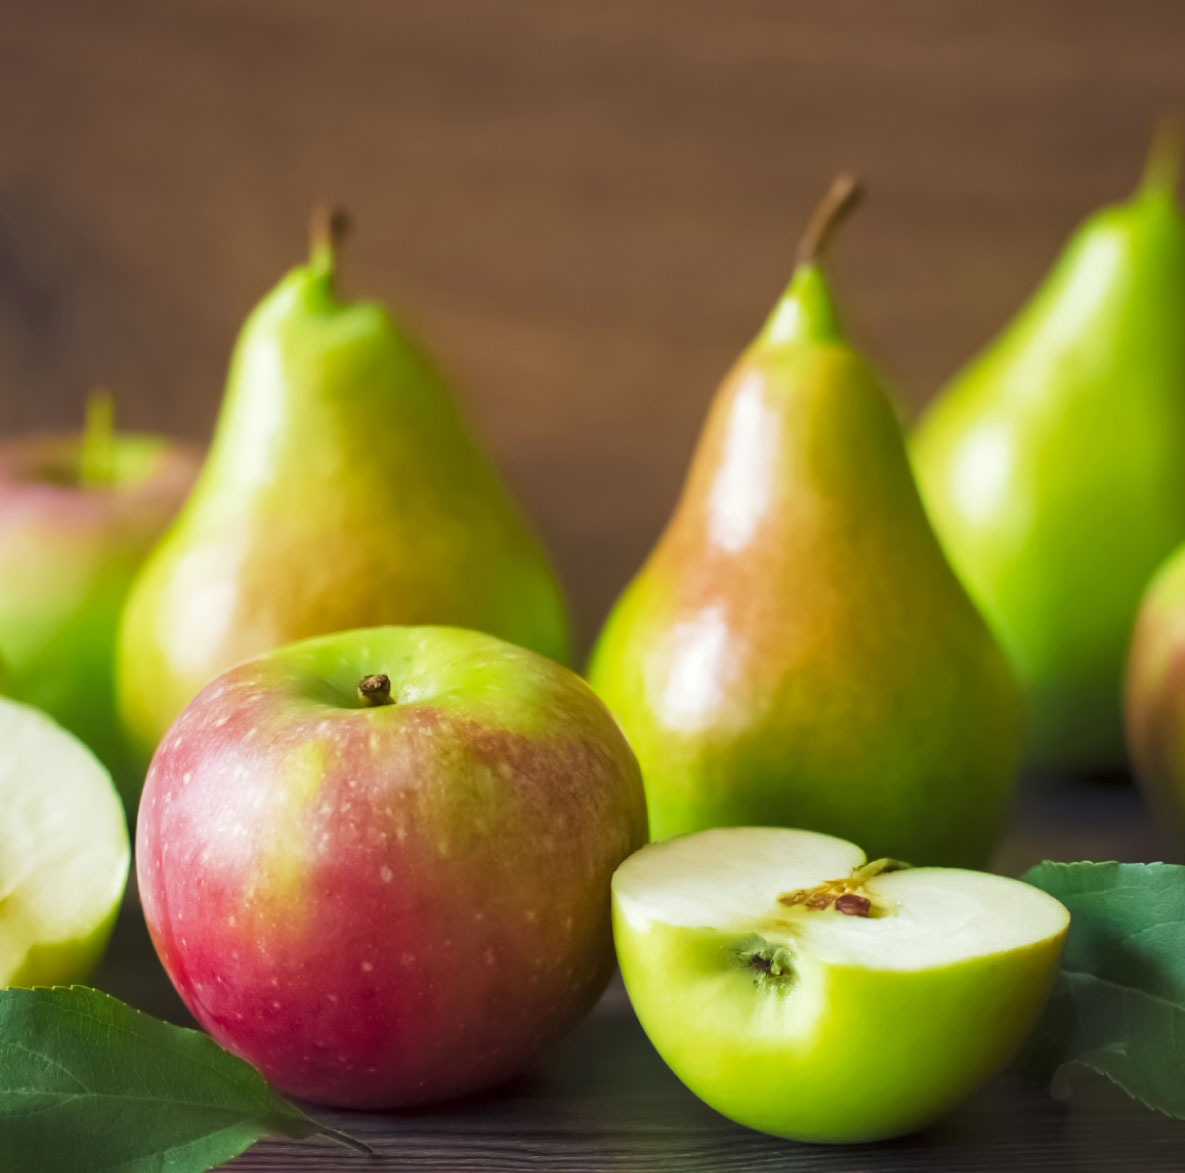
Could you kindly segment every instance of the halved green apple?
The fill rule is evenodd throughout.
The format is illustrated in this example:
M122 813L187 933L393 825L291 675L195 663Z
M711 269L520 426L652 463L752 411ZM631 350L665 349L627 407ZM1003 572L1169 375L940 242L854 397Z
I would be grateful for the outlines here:
M1052 987L1070 914L1049 895L1015 880L967 870L907 867L884 859L870 864L852 843L817 833L773 828L723 828L656 843L636 852L617 869L612 882L615 942L625 985L639 1020L660 1055L683 1082L710 1106L741 1124L779 1136L813 1142L861 1142L910 1132L936 1119L1009 1062L1037 1021Z
M109 773L83 744L38 709L0 697L0 987L63 984L84 979L106 945L126 883L130 854L125 815Z

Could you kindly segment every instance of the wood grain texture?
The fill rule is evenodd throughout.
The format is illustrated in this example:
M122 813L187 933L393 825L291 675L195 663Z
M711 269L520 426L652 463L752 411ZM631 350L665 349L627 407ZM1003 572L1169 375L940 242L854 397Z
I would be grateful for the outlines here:
M288 1170L352 1173L411 1170L435 1173L738 1173L1000 1173L1005 1170L1080 1173L1179 1173L1185 1125L1148 1113L1099 1081L1082 1080L1069 1104L1054 1103L1043 1090L1012 1076L1001 1078L937 1126L918 1135L883 1144L826 1148L781 1142L734 1126L698 1102L664 1066L641 1032L619 984L612 985L593 1015L524 1077L492 1093L428 1111L394 1115L313 1111L314 1115L367 1141L380 1155L370 1162L328 1144L261 1143L228 1167L243 1173ZM1069 859L1113 857L1131 861L1164 858L1165 846L1130 787L1077 784L1030 788L998 859L999 870L1016 873L1043 858ZM137 906L129 900L96 984L144 1009L183 1023L187 1017L153 956Z
M995 329L1044 268L1069 227L1088 209L1132 187L1154 117L1185 104L1185 7L1173 0L1112 4L1102 0L840 0L824 5L771 0L501 0L435 0L430 4L300 0L8 0L0 33L0 428L58 424L77 417L83 390L100 380L117 387L127 422L204 437L214 416L230 342L246 309L302 251L305 212L317 196L342 196L355 211L358 230L347 261L347 285L398 305L440 356L556 553L587 639L668 514L709 394L786 279L795 237L824 182L842 165L866 175L874 196L837 247L836 265L858 333L914 406Z

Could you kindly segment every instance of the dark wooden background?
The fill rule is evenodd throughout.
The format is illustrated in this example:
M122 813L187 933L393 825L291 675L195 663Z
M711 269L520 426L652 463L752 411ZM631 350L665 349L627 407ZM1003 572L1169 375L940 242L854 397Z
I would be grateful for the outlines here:
M785 281L796 235L811 204L836 168L853 166L871 182L872 200L846 232L835 261L854 325L911 406L917 406L1011 312L1083 212L1133 185L1153 121L1164 110L1185 110L1185 6L1178 1L836 0L815 4L767 0L440 0L417 4L363 0L6 0L0 11L0 431L76 419L84 390L99 381L115 387L127 423L205 437L214 416L229 347L243 313L303 250L306 209L324 194L347 200L358 225L346 264L348 288L395 303L439 354L555 552L587 637L667 516L708 396Z

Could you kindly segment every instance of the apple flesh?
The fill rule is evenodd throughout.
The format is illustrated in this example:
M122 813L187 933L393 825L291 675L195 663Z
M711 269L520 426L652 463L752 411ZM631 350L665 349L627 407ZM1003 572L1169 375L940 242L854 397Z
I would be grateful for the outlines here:
M132 810L143 772L134 769L124 748L114 699L113 662L119 617L134 574L184 498L199 466L196 452L158 437L128 434L107 437L105 467L84 477L85 444L78 434L33 436L0 443L0 652L9 667L8 686L13 694L44 710L90 746L114 776Z
M122 896L129 868L129 844L123 809L107 771L84 745L38 710L9 699L0 698L0 915L0 987L66 984L84 979L105 948Z
M551 661L483 634L448 628L391 627L343 633L298 643L239 666L213 681L188 705L157 748L143 793L137 831L138 876L146 920L163 965L191 1011L219 1042L259 1068L270 1082L292 1095L336 1106L387 1108L446 1098L495 1083L524 1068L542 1047L589 1009L606 984L613 962L609 893L611 873L647 836L639 765L607 710L577 675Z
M614 932L624 983L642 1026L663 1059L690 1090L723 1115L754 1129L806 1142L855 1142L886 1138L918 1129L941 1115L1008 1063L1035 1024L1052 988L1069 917L1061 903L1022 882L972 871L936 868L889 870L890 860L867 865L863 852L848 842L812 832L765 828L715 829L646 847L622 864L612 880Z

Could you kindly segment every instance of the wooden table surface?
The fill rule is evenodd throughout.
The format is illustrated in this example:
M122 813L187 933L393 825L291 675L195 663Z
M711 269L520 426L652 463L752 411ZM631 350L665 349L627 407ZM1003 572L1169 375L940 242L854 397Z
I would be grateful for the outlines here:
M945 1121L921 1134L878 1145L826 1148L782 1142L735 1126L697 1101L663 1065L640 1030L618 981L613 984L593 1014L527 1075L494 1092L428 1111L383 1115L312 1110L314 1115L372 1144L378 1155L371 1161L328 1143L260 1143L232 1165L238 1170L429 1170L439 1173L527 1170L567 1173L670 1171L788 1171L982 1173L1024 1169L1150 1173L1185 1170L1185 1126L1145 1111L1099 1081L1084 1083L1070 1104L1059 1104L1013 1075L1000 1078ZM1047 783L1029 785L998 861L999 870L1015 874L1042 858L1148 860L1172 855L1126 783ZM96 984L146 1010L179 1021L188 1021L152 953L136 904L129 901Z

